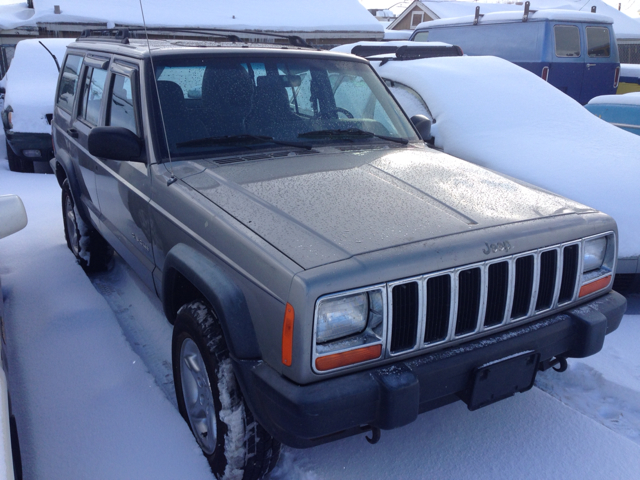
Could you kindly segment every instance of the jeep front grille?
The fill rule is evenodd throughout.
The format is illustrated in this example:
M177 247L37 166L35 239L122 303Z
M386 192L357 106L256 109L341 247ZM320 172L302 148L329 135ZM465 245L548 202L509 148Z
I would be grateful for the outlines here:
M576 242L457 268L391 283L390 328L389 354L394 355L455 341L460 338L481 334L485 331L521 321L574 300L576 296L579 261L580 243Z

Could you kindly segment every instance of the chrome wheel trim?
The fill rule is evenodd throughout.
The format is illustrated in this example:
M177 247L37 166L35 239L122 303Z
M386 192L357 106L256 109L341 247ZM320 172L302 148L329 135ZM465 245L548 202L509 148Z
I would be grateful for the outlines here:
M214 452L217 442L217 420L212 391L209 383L209 379L203 359L197 346L191 338L186 338L182 344L180 354L180 373L183 399L190 426L198 443L205 454L210 455Z
M76 222L76 218L72 201L70 196L67 196L65 203L65 225L71 248L74 255L79 256L79 245L78 232Z

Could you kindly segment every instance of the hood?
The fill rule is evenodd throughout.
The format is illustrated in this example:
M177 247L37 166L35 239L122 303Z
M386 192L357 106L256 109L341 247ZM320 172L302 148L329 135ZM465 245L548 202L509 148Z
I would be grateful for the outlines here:
M473 230L546 217L594 210L559 196L531 187L456 158L421 146L410 146L406 148L344 152L334 148L323 149L321 153L243 162L221 166L205 160L205 170L183 180L305 269L345 259L360 254Z

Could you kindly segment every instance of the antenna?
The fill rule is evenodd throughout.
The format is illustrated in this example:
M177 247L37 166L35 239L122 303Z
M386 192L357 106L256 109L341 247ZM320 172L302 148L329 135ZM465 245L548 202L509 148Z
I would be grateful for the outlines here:
M52 57L56 64L58 72L60 72L60 66L58 61L55 55L46 47L42 41L38 41Z
M172 161L169 143L166 129L158 86L155 71L155 67L153 61L153 57L151 53L149 38L147 30L143 7L142 0L139 0L146 40L148 48L152 71L153 78L160 112L163 131L169 159L169 171L171 176L169 180L167 180L167 186L169 186L177 181L177 178L174 173L172 167Z

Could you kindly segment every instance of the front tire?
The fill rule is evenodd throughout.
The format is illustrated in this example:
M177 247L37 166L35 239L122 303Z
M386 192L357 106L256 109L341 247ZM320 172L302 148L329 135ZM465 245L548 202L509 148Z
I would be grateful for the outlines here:
M209 463L217 479L231 479L254 480L260 479L274 468L279 457L280 443L273 439L254 419L244 400L234 375L228 349L218 320L213 310L202 301L193 301L180 308L174 326L172 346L172 358L175 389L180 412L188 424Z
M65 179L62 186L62 210L66 243L68 247L74 255L80 266L87 272L93 272L105 270L108 266L113 255L113 250L100 234L86 225L78 214L70 188L68 179Z

